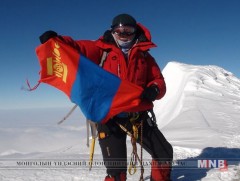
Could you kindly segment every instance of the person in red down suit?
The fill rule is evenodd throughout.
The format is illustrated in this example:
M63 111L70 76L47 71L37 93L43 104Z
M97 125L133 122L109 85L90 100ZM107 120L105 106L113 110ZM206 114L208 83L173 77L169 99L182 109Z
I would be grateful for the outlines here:
M159 67L154 58L150 55L149 50L156 46L151 40L151 35L148 29L138 22L130 14L120 14L112 19L111 28L104 33L99 39L94 41L88 40L82 40L74 41L71 37L58 35L55 31L47 31L40 36L41 43L45 43L49 39L57 36L92 61L99 65L105 70L117 76L121 79L127 80L135 84L144 88L141 98L148 111L128 112L123 112L113 117L105 124L97 124L99 141L107 174L104 181L126 181L127 169L127 155L126 138L128 133L134 139L152 156L151 167L151 181L169 181L171 173L171 163L173 156L173 149L171 145L157 127L155 116L153 112L153 100L160 99L166 94L166 87L165 82ZM122 164L107 164L112 162L118 162Z

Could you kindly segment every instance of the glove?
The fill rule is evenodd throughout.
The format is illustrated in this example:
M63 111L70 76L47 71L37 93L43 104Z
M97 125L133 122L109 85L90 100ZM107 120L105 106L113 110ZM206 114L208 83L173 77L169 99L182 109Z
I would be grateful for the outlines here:
M141 99L144 99L148 101L154 101L157 97L160 92L159 88L155 85L151 85L151 86L144 89L141 95Z
M40 36L39 38L41 43L43 44L49 40L50 39L58 36L59 35L55 32L50 30L51 31L47 31Z

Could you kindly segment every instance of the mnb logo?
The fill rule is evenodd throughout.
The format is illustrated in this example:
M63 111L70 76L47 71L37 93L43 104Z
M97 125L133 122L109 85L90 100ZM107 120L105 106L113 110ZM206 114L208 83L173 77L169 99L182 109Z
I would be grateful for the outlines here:
M218 168L222 171L227 170L228 166L227 165L227 160L198 160L198 168Z

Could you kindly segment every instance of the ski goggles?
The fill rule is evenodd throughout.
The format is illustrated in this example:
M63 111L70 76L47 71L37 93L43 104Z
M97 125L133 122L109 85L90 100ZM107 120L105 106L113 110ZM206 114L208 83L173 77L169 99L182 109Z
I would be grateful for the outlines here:
M112 30L114 34L118 35L119 36L131 36L135 34L136 30L137 29L131 26L118 26L114 28L112 29L114 30Z

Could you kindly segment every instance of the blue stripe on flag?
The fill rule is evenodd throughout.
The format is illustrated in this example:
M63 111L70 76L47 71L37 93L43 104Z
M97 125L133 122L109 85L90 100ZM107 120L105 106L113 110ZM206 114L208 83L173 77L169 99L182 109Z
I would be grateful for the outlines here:
M86 118L91 120L95 122L99 122L104 119L109 112L112 104L113 99L120 85L121 81L118 77L104 70L95 64L85 57L81 55L78 67L78 71L76 77L76 79L72 87L71 94L71 99L74 103L78 104Z

